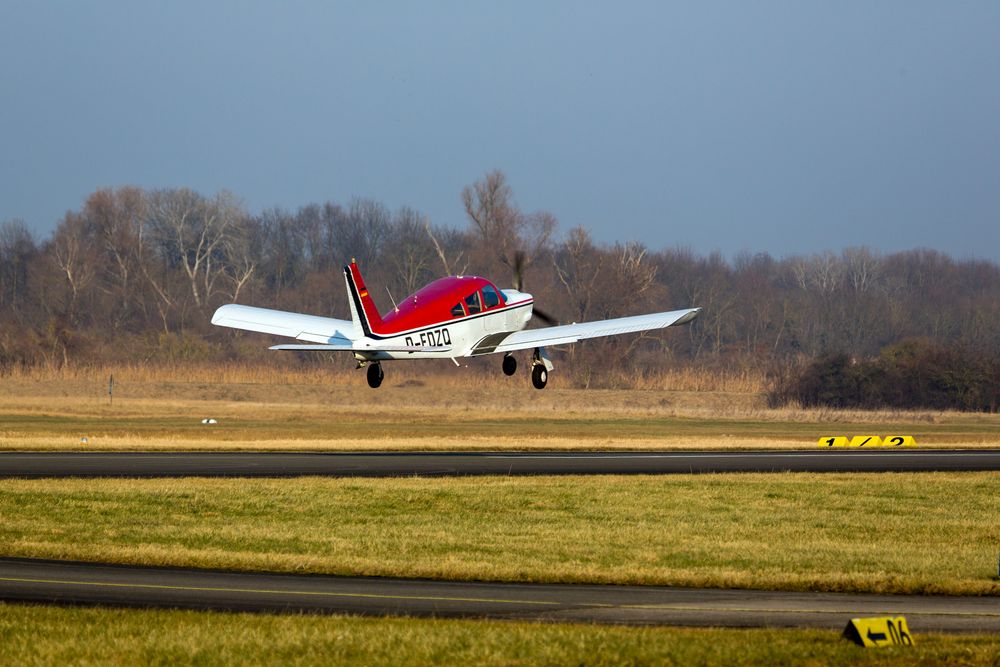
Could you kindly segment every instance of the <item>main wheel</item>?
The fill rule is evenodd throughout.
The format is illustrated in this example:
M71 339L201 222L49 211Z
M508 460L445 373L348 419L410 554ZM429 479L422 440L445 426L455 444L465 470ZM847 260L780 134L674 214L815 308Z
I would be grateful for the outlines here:
M510 376L515 374L517 367L517 363L516 358L509 354L508 354L503 357L502 364L502 369L505 375Z
M536 364L532 369L532 380L533 386L537 389L543 389L547 383L547 370L543 364Z
M367 380L370 387L374 389L379 387L383 381L384 375L380 363L376 362L369 365L367 369Z

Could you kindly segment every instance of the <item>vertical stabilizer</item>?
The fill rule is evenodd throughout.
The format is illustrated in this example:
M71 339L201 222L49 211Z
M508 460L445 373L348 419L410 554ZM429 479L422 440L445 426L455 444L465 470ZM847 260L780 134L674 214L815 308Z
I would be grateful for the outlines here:
M357 336L373 337L382 327L382 319L366 287L356 262L352 259L351 263L344 267L344 271L352 320Z

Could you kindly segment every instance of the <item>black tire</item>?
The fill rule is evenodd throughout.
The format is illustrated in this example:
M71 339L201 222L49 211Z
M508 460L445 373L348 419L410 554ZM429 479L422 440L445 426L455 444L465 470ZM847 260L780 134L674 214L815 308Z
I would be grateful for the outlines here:
M543 364L538 364L532 367L532 380L533 386L537 389L544 389L547 383L547 370Z
M502 368L504 375L511 376L515 374L517 367L517 363L516 358L510 355L504 355L502 362Z
M367 369L367 380L370 387L374 389L378 388L382 383L384 376L380 363L376 363L370 364Z

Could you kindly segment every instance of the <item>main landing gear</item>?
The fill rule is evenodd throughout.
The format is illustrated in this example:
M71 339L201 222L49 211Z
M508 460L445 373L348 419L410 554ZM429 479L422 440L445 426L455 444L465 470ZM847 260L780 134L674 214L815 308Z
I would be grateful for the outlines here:
M542 348L537 348L533 354L530 369L531 378L533 386L537 389L542 389L546 387L548 372L553 366ZM510 352L504 355L502 362L502 369L505 375L510 376L515 375L517 368L517 362L515 357Z
M381 385L384 378L384 373L379 362L374 362L367 365L367 380L370 387L374 389L379 387Z
M531 374L533 386L537 389L544 389L547 383L548 372L554 367L545 352L544 348L540 347L534 350L532 357Z
M532 367L531 375L533 386L537 389L544 389L547 383L547 370L543 364L537 364Z
M517 363L516 358L509 353L508 353L503 357L502 364L502 369L505 375L510 376L515 374L517 367Z

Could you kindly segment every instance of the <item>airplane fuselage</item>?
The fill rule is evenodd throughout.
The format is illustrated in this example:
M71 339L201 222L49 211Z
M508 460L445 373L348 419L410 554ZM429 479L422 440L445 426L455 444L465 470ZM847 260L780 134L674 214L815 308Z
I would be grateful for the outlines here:
M356 351L354 356L359 360L373 361L430 358L455 358L491 352L490 339L523 329L531 318L533 300L531 295L512 290L502 290L506 303L483 312L456 317L447 321L401 331L390 335L367 335L356 341L358 347L373 346L437 347L450 348L446 351L427 351L401 352L374 350L370 353Z

